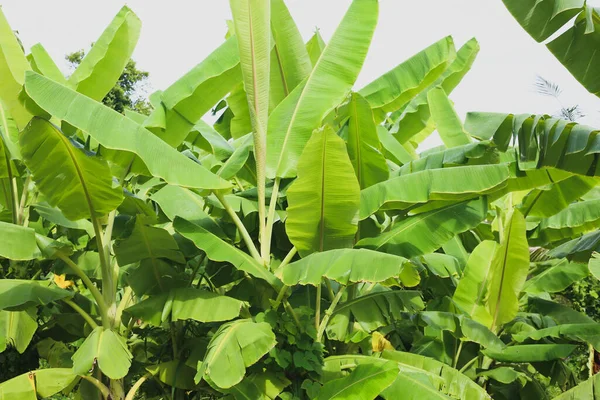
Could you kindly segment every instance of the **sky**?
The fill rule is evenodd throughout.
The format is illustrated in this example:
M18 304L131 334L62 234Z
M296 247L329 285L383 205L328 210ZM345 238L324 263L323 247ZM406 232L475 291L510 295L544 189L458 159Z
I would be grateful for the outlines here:
M579 105L586 116L579 122L600 128L600 98L589 94L550 53L544 45L536 43L517 23L499 0L428 0L416 1L380 0L380 17L369 53L355 87L356 91L414 54L447 35L452 35L458 47L474 36L481 44L481 51L471 70L451 95L459 115L464 116L469 111L488 111L512 113L554 114L563 106ZM150 73L148 92L166 88L212 52L222 41L227 30L226 20L232 18L227 0L171 0L167 2L152 0L131 0L126 2L115 0L92 1L70 0L4 0L1 7L13 29L17 30L26 50L40 41L64 72L69 70L63 55L79 49L88 49L125 3L142 19L142 33L133 57L139 68ZM287 0L286 4L306 41L318 28L326 41L330 38L349 5L351 0ZM559 101L536 93L533 88L537 74L556 83L564 90ZM439 140L434 136L424 144L423 149L438 144ZM600 0L588 0L588 4L600 7Z

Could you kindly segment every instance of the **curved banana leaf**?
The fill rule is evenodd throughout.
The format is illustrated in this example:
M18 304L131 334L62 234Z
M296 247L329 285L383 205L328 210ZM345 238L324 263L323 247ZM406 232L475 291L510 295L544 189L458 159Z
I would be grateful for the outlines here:
M505 165L487 165L465 166L450 168L430 169L396 177L379 183L361 191L360 217L361 221L373 214L385 205L387 209L405 209L417 203L425 203L431 200L450 200L459 201L491 193L505 186L509 177L509 168Z
M185 139L192 147L198 147L203 150L212 154L221 161L230 157L235 150L227 140L217 132L212 127L202 120L199 120Z
M27 309L32 306L45 305L55 301L73 296L75 293L68 291L50 285L51 281L40 281L9 279L0 279L0 310L18 311Z
M253 143L252 136L248 135L239 139L238 146L233 153L224 163L217 172L217 174L224 179L231 179L245 166L251 150L253 152Z
M388 179L389 173L385 157L381 153L382 147L378 136L377 129L369 103L361 96L357 93L353 93L347 106L348 122L348 134L347 143L348 153L356 174L361 189L364 189L375 184Z
M153 176L164 179L168 183L187 187L211 189L227 189L230 185L166 144L154 135L130 119L87 97L73 91L38 74L29 72L25 80L25 90L36 104L57 118L63 120L89 134L103 146L110 149L126 151L137 154Z
M573 339L592 344L597 351L600 349L600 324L596 323L583 323L581 324L564 324L548 328L527 332L520 332L512 335L513 339L519 342L522 342L528 339L540 340L547 337L558 338L566 337L568 339Z
M326 44L322 38L319 31L317 30L305 45L308 54L311 61L312 66L316 65L317 62L326 46Z
M150 324L160 327L163 321L193 320L205 323L231 320L239 316L243 302L233 298L202 290L191 288L173 289L170 293L150 297L124 310L124 315L141 319Z
M0 311L0 354L9 346L13 347L21 354L25 351L32 339L38 327L36 319L36 309L29 309L22 311L8 311L4 310Z
M37 258L41 255L36 242L34 229L0 221L0 256L12 260L29 260Z
M327 382L320 390L317 400L327 400L357 397L366 400L373 400L396 380L400 370L397 363L390 361L384 363L360 364L347 376Z
M47 202L40 202L42 203L33 204L32 206L35 210L44 220L67 228L83 230L87 232L90 237L95 237L94 229L92 223L86 219L74 221L67 219L63 213L58 208L50 206Z
M387 254L365 249L338 249L313 254L285 266L278 273L285 284L289 286L300 284L310 284L314 286L319 285L324 276L343 285L359 282L382 282L393 277L399 277L406 286L416 286L420 280L414 266L409 260L395 255ZM378 266L373 269L373 265Z
M267 141L267 174L268 178L281 177L292 177L296 175L298 161L302 152L314 129L319 127L325 115L341 102L354 83L365 59L377 23L378 11L378 2L374 0L354 0L304 84L298 86L279 105L272 113L269 119Z
M39 43L32 46L30 55L27 57L34 71L64 85L69 85L63 74L47 52L43 46Z
M447 148L451 148L463 145L467 145L471 142L470 138L464 130L462 123L455 110L451 101L442 87L437 87L427 92L427 98L432 118L442 141Z
M600 279L600 254L598 253L593 253L592 256L589 261L588 265L589 271L596 279Z
M532 344L530 345L521 345L509 346L501 350L496 350L492 349L482 350L483 354L497 361L504 362L513 362L517 363L534 362L541 362L565 358L569 356L577 347L577 345L565 344Z
M32 116L19 100L19 94L22 88L25 76L25 72L31 69L29 64L18 41L3 12L0 9L0 76L2 77L0 85L0 99L2 103L2 107L6 109L7 113L13 117L19 129L23 129Z
M275 45L274 50L276 54L277 63L275 69L279 70L279 79L282 83L285 96L295 89L310 73L312 69L312 63L301 35L283 0L271 0L271 28Z
M529 297L528 300L529 308L531 312L538 313L550 317L558 324L583 324L596 323L594 320L585 314L578 312L567 306L554 302L534 297Z
M572 204L555 215L541 221L539 225L531 236L532 243L539 243L543 244L558 241L562 239L574 237L586 232L596 229L600 226L600 199L579 202Z
M542 4L533 0L503 0L504 4L519 23L536 41L540 42L544 41L567 25L572 18L577 16L573 25L547 44L548 48L554 55L587 90L600 97L600 79L592 71L598 60L600 29L600 17L597 10L590 5L586 6L585 0L552 0L546 1Z
M173 84L162 93L160 106L155 108L145 125L149 129L166 142L175 147L181 143L194 126L213 106L242 81L242 76L238 49L237 38L233 35L214 51L205 59Z
M487 212L487 200L483 197L471 201L460 203L406 218L397 223L389 230L376 237L361 239L356 246L373 249L410 258L430 253L438 249L454 236L473 228L486 218Z
M246 368L251 366L275 346L276 340L269 324L264 322L256 323L249 319L244 319L224 324L219 328L209 343L206 355L203 361L199 363L195 380L197 384L206 376L219 388L227 389L241 382L246 372Z
M222 392L229 394L236 400L270 400L277 399L280 394L291 382L282 374L277 374L269 372L265 372L257 374L252 374L246 377L243 381L229 389L222 390Z
M125 339L109 329L105 329L97 326L81 345L72 357L73 363L73 372L79 375L86 375L97 365L106 376L112 379L120 379L127 375L131 365L132 355L129 351Z
M595 400L600 399L600 374L595 374L589 379L581 383L573 388L569 390L564 392L558 396L552 400L570 400L574 399L581 400Z
M35 117L20 136L21 152L25 163L32 173L35 182L38 189L52 206L57 206L67 218L74 221L104 215L117 208L123 200L121 187L113 187L113 180L108 164L100 159L86 155L82 149L76 148L60 130L49 122Z
M560 258L567 257L576 261L583 262L587 262L594 251L600 251L600 231L596 231L587 234L580 237L564 243L551 250L548 254L549 257Z
M200 249L206 252L208 258L214 261L231 263L234 267L255 277L264 280L277 290L282 287L282 282L274 275L250 256L239 249L225 242L212 233L201 227L178 217L174 220L173 225L176 231L193 242Z
M69 387L78 379L78 376L73 372L71 368L47 368L28 372L11 379L4 382L0 383L0 400L34 400L38 398L48 398Z
M410 163L417 158L415 154L413 154L406 149L404 145L400 144L394 136L390 134L388 130L383 125L377 125L377 132L379 140L383 148L386 158L401 165Z
M179 360L173 360L154 365L147 366L146 369L149 372L159 380L167 385L178 389L191 390L195 388L196 386L194 382L195 369L185 365L183 361Z
M548 187L533 190L524 198L520 209L525 216L548 218L563 210L588 192L599 183L597 178L578 176L572 176L560 182L555 183Z
M137 262L146 259L150 259L153 263L160 258L164 258L181 264L185 264L185 258L180 251L177 243L168 231L161 228L146 225L141 217L137 217L134 228L130 236L123 240L116 243L114 250L119 265L123 266Z
M119 78L130 59L139 38L141 29L141 20L125 5L98 39L69 78L69 83L76 91L100 102L110 91Z
M360 197L360 188L346 150L344 141L338 137L330 126L326 126L323 130L315 131L305 148L298 163L299 175L287 191L288 206L287 210L286 231L290 240L296 247L301 255L305 256L314 252L346 247L351 247L357 230L357 219Z
M587 264L577 263L569 263L565 258L559 262L549 267L542 272L532 278L528 279L523 288L523 291L534 294L561 292L575 282L579 281L589 276L590 272Z
M388 113L400 109L416 96L420 92L435 82L448 67L456 55L452 38L448 36L422 50L372 82L358 92L369 102L376 113Z
M442 87L448 96L460 82L471 68L477 56L480 49L479 43L473 38L464 44L456 53L456 57L452 59L451 63L442 74L434 83L417 94L403 110L396 112L401 114L396 118L392 114L392 119L397 119L391 131L398 140L402 143L408 142L409 140L415 143L419 143L428 136L433 131L434 127L430 117L430 108L427 97L428 91L438 86Z
M486 301L486 307L492 319L491 324L491 330L511 321L517 314L518 310L519 297L529 271L529 248L527 243L525 221L524 217L518 210L514 210L502 221L503 227L503 234L494 254L490 268L490 277Z

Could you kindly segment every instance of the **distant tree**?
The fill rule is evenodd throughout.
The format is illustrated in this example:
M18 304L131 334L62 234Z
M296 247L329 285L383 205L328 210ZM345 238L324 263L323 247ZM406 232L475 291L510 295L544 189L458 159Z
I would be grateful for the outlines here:
M147 115L152 111L152 107L145 97L144 85L146 84L149 76L148 72L137 69L136 62L131 59L127 64L124 70L115 85L102 101L107 106L115 110L120 113L124 113L125 109L129 109ZM83 49L66 55L65 58L68 62L73 70L80 64L85 54Z

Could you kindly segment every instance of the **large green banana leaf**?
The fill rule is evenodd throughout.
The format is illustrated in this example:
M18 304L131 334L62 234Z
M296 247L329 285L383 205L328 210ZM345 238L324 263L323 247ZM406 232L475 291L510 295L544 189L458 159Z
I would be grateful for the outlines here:
M232 145L209 125L201 119L193 128L186 138L186 142L188 142L192 148L197 147L209 153L212 153L215 157L221 161L226 159L231 156L235 149L234 149Z
M164 321L193 320L205 323L231 320L239 316L243 303L239 300L207 291L193 288L179 288L166 293L150 297L124 310L124 315L141 319L145 322L159 327Z
M150 132L126 117L85 96L77 93L36 73L28 73L26 78L25 89L27 93L37 105L54 116L86 132L106 148L131 152L139 156L152 175L163 179L169 183L182 186L209 189L224 189L230 187L228 183L217 177L206 169L170 147Z
M312 69L311 60L301 35L283 0L271 0L271 28L275 45L274 50L276 54L276 64L271 66L279 73L279 79L283 87L285 97L298 86L310 73Z
M580 341L591 343L597 351L600 349L600 324L596 323L583 323L579 324L563 324L548 328L526 332L519 332L512 335L513 339L519 342L522 342L528 339L539 340L548 337L557 338L566 337L568 340L574 338Z
M299 175L287 191L288 206L287 211L286 231L290 240L296 247L301 255L305 256L314 252L352 246L357 227L357 219L360 197L360 188L346 149L344 141L338 137L329 125L323 129L316 131L307 144L298 163Z
M360 220L365 219L384 206L389 209L405 209L417 203L425 203L431 200L448 200L459 201L493 192L506 185L509 175L509 169L507 165L491 165L464 166L451 168L430 169L396 177L379 183L361 191Z
M41 254L37 246L34 229L0 221L0 257L6 258L12 260L30 260L39 257Z
M399 372L399 368L397 363L390 361L383 363L377 363L363 364L359 365L347 376L327 382L320 390L317 400L327 400L357 398L364 400L373 400L396 380Z
M593 72L599 61L600 41L600 16L597 9L588 4L583 0L548 0L541 2L533 0L503 0L504 4L519 23L536 41L543 42L560 31L560 36L554 38L546 45L554 55L587 90L600 97L600 78ZM569 23L568 29L564 29L574 16L577 16L572 27Z
M492 330L510 321L516 316L519 306L519 297L529 270L529 248L527 242L525 220L523 216L518 210L514 210L502 221L503 227L503 232L500 242L493 255L492 263L490 267L490 277L486 301L487 310L492 319L490 324Z
M552 400L596 400L600 399L600 374L596 374L592 376L592 377L569 390L564 392L558 396Z
M420 92L435 82L448 67L456 55L452 38L448 36L431 45L397 66L372 82L358 92L367 99L376 113L389 113L402 108Z
M594 251L600 251L600 231L596 231L587 234L575 239L568 241L553 249L548 254L548 256L558 258L569 257L567 258L582 262L587 262Z
M237 85L241 82L242 78L238 48L237 38L233 35L201 62L162 93L160 106L152 113L145 125L162 139L174 147L180 144L203 115Z
M30 55L27 57L34 71L64 85L69 85L67 80L45 49L40 43L38 43L32 46Z
M127 375L131 365L132 355L129 350L124 338L119 335L110 329L105 329L101 327L96 327L72 356L73 364L73 372L79 375L86 375L97 365L104 375L112 379L120 379Z
M286 265L283 269L278 271L284 283L289 286L300 284L310 284L315 286L319 285L323 276L345 285L358 282L382 282L393 277L398 277L406 287L416 286L420 279L414 265L406 258L365 249L338 249L313 254L293 263ZM378 268L372 268L375 264Z
M135 48L141 32L141 20L125 5L98 39L69 78L70 85L77 91L97 101L101 101L110 91L121 75Z
M357 93L353 93L347 106L348 121L347 126L348 135L347 140L348 153L356 174L361 189L364 189L375 184L388 179L389 175L388 167L385 158L381 152L382 148L377 131L377 127L374 121L372 111L368 102L361 96Z
M73 372L71 368L47 368L28 372L6 381L0 384L0 400L35 400L38 398L48 398L69 387L78 379L78 376Z
M487 212L487 200L484 197L470 201L456 204L406 218L397 223L389 230L376 237L361 239L356 246L364 247L402 256L408 258L430 253L438 249L455 235L473 228L486 218Z
M540 362L566 358L576 349L577 345L565 344L532 344L528 345L521 345L509 346L501 350L490 349L482 350L485 355L497 361L504 362L524 363L529 362Z
M541 243L543 244L558 241L562 239L574 237L593 230L597 228L600 221L600 199L579 202L572 204L555 215L541 221L539 225L530 237L535 240L531 243Z
M319 127L325 115L341 102L354 83L362 67L376 26L378 14L378 2L374 0L354 0L310 74L305 81L289 94L270 115L267 139L267 174L268 178L281 177L292 177L296 175L298 161L302 152L314 129Z
M114 186L109 166L104 160L86 155L83 149L76 148L70 140L56 127L46 120L34 118L24 131L20 137L21 152L25 163L31 172L38 189L45 197L50 205L58 207L67 218L74 221L104 215L117 208L123 200L122 189Z
M470 70L479 52L480 46L476 39L471 39L460 48L453 59L451 63L437 80L432 84L417 94L403 110L399 110L395 114L400 114L399 117L392 115L392 119L396 120L391 131L398 140L402 143L409 141L419 143L429 135L433 131L434 125L432 124L430 110L427 95L430 90L440 85L448 96Z
M407 164L411 162L417 158L416 155L408 151L406 147L398 142L394 136L390 134L388 130L383 125L377 125L377 134L384 151L386 158L400 165Z
M313 68L316 64L326 46L326 44L322 38L319 31L317 30L305 45L308 54Z
M2 105L6 110L14 119L19 129L23 129L30 119L31 115L19 100L19 92L21 91L25 77L25 72L31 68L14 33L2 11L0 9L0 76L2 76L0 83L0 98Z
M269 324L265 322L256 323L249 319L243 319L221 325L209 343L206 354L203 361L199 363L195 381L199 382L206 376L219 388L227 389L241 382L246 372L246 368L251 366L276 345L276 339Z
M442 87L436 87L428 92L427 97L432 118L442 141L447 148L450 148L469 144L471 141L469 136L464 130L462 123L445 91Z
M21 355L26 350L34 335L38 327L36 319L36 309L30 309L22 311L0 311L0 354L9 346L13 346Z
M37 281L13 279L0 279L0 310L4 310L15 311L24 310L32 306L43 305L62 299L72 297L74 293L51 285L51 281Z
M281 281L249 255L237 248L227 243L212 233L201 227L185 220L181 218L176 217L173 224L176 231L193 242L200 249L206 252L208 258L214 261L231 263L234 267L255 277L266 281L277 290L282 287Z
M245 378L238 384L229 389L221 390L224 393L231 395L236 400L270 400L277 399L281 392L292 383L283 374L279 374L267 371L267 372L251 374Z
M551 217L567 207L576 200L588 192L598 184L598 179L589 177L579 176L574 176L549 186L533 190L524 198L520 209L525 216L540 217L544 218Z
M523 288L523 291L534 294L561 292L574 283L579 281L589 276L590 272L587 264L581 263L569 263L565 258L550 266L540 273L527 280Z

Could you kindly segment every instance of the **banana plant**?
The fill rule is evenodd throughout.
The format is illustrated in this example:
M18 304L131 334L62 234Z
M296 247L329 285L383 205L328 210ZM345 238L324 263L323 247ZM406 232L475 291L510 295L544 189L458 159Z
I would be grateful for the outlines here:
M462 122L449 96L471 68L480 48L475 38L457 49L451 37L442 38L362 88L355 87L378 22L378 0L353 0L327 44L317 31L306 44L283 0L230 0L233 17L226 38L208 57L167 88L151 95L152 112L148 117L129 110L121 115L100 103L127 63L140 35L140 20L124 6L70 77L65 77L39 43L26 55L0 12L1 87L0 236L0 351L37 351L40 367L0 383L0 399L48 397L63 392L85 399L246 399L547 398L552 394L593 398L600 323L560 303L557 294L578 280L598 276L598 130L548 116L472 113ZM564 360L581 351L589 355L590 380L582 383ZM436 130L444 145L421 153L417 146ZM202 119L209 111L217 118L213 126Z

